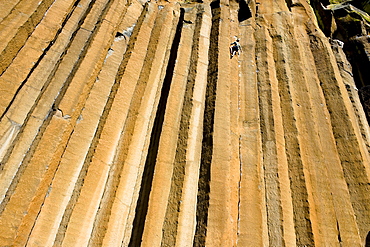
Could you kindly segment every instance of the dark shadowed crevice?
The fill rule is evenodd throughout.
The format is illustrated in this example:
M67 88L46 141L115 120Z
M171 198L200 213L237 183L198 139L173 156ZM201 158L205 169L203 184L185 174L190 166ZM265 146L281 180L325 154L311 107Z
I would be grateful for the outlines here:
M367 46L370 42L368 21L363 17L359 13L365 10L363 8L366 1L348 1L345 3L336 3L336 8L328 8L324 6L330 5L330 0L311 0L310 4L316 16L316 18L320 28L324 33L328 37L342 41L344 45L343 50L349 62L351 63L353 76L357 88L360 89L365 86L370 84L370 73L367 72L370 65L370 58ZM367 112L369 118L370 113Z
M37 135L33 141L20 166L8 189L4 199L0 205L0 214L4 210L12 195L19 181L35 151L43 135L45 130L58 108L59 103L63 97L80 64L82 61L94 36L94 34L92 34L84 45L77 62L69 75L55 100L52 108L39 129ZM60 58L54 67L46 83L43 87L39 95L35 101L36 102L31 108L25 120L12 144L9 148L0 165L0 169L3 169L3 164L7 163L13 151L15 145L21 137L26 126L29 120L32 116L41 98L47 89L64 58L67 52L63 52ZM64 20L63 25L58 31L54 39L44 51L44 52L35 64L25 79L15 93L3 115L1 115L0 119L4 118L11 107L21 89L27 82L31 75L44 57L47 51L49 51L73 13L75 6L80 1L77 1L74 7ZM90 6L82 16L78 26L80 27L89 13L96 0L92 0ZM80 29L79 28L72 33L70 41L65 50L68 50L69 48L75 40L77 34Z
M140 246L144 228L145 219L147 214L149 197L152 185L159 143L166 109L167 101L171 85L180 41L181 37L181 33L184 17L184 10L180 8L180 15L179 20L174 38L171 49L165 77L162 88L161 95L158 106L149 145L147 158L144 166L143 177L139 194L134 221L133 222L133 228L129 246L132 247Z
M7 113L14 102L21 89L25 86L27 82L30 77L47 53L51 48L54 44L59 36L62 32L63 29L69 20L78 4L79 4L80 0L77 0L73 6L70 12L67 14L60 27L57 31L55 37L50 41L48 45L43 51L43 52L36 62L33 65L25 79L22 81L20 85L15 92L7 107L0 117L0 120L4 118L4 117ZM80 21L82 22L90 11L89 7L82 17ZM77 31L75 32L74 32L68 46L66 47L69 47L73 40ZM57 67L60 63L56 63L53 67ZM95 0L91 2L92 6L95 2ZM63 56L66 54L64 53L61 55ZM55 69L52 71L55 72ZM50 82L50 80L47 81ZM44 88L46 88L45 85Z
M359 94L360 98L364 111L365 112L368 123L370 123L370 85L366 86L365 86L359 89Z
M13 36L6 46L0 53L0 76L2 76L10 65L14 60L21 50L25 45L27 41L31 36L34 31L44 18L45 14L53 4L54 0L43 0L39 1L38 5L33 12L23 24L22 26L18 27L17 33ZM12 11L21 11L13 9ZM20 12L23 16L25 14Z
M315 246L315 240L313 234L313 229L311 220L312 214L310 210L309 197L309 192L307 188L307 178L304 172L306 169L302 160L302 148L299 137L299 132L292 102L293 102L292 89L290 84L291 76L294 76L288 70L285 59L284 43L288 46L293 43L288 39L283 38L279 35L273 35L272 38L274 59L276 66L276 77L278 81L278 90L282 115L282 124L284 127L285 151L287 155L288 170L290 181L292 201L293 211L293 217L296 234L296 242L297 246ZM283 232L283 229L278 229L282 232ZM272 231L270 234L274 234Z
M74 209L79 199L82 188L89 169L92 158L96 149L105 124L107 119L108 112L112 105L114 97L112 97L112 94L117 93L116 88L119 83L114 83L112 89L113 89L110 94L111 97L108 97L107 103L104 108L103 113L100 118L99 122L99 126L97 128L92 141L89 148L88 154L86 155L84 163L80 171L80 173L74 187L73 193L70 199L62 218L54 243L61 244L64 240L67 228ZM105 14L113 2L109 2L104 10ZM127 4L125 11L127 11Z
M122 171L124 162L118 158L114 158L120 161L119 162L115 161L110 169L108 177L105 186L103 196L100 203L98 212L95 218L91 237L89 241L89 246L102 246L102 238L106 233L108 226L109 216L112 209L116 193L116 189L118 186L120 175ZM121 85L122 78L126 71L127 66L136 47L136 42L138 38L140 30L149 13L149 7L147 3L143 7L141 14L136 23L131 36L128 41L127 48L120 64L107 102L100 120L102 128L104 128L105 124L113 105L116 96ZM98 132L103 131L99 129Z
M167 205L167 208L162 230L162 241L161 246L176 246L176 240L179 221L179 214L181 205L181 201L185 177L185 173L187 161L187 153L190 125L191 113L192 115L194 87L197 71L199 51L200 34L204 10L203 5L197 5L197 11L194 29L192 48L190 59L189 72L187 79L186 89L185 91L179 130L175 159L173 165L173 172L171 182L170 192Z
M369 231L366 237L365 242L365 247L370 247L370 231Z
M370 65L370 53L369 55L366 47L369 42L370 44L370 36L360 36L363 34L356 33L344 45L343 51L344 51L349 62L351 63L353 76L357 88L361 89L361 88L366 86L370 86L370 75L369 71ZM348 29L353 29L353 27L348 26Z
M329 37L331 36L333 21L332 23L333 14L331 10L327 10L322 6L326 6L330 3L329 2L328 0L323 1L317 0L310 0L310 4L315 14L317 21L318 25L325 35L325 36Z
M370 187L368 180L366 169L367 164L360 147L359 140L356 136L355 131L356 131L349 113L348 107L342 99L344 98L343 94L340 90L336 75L334 66L329 66L331 57L330 56L331 51L327 49L324 39L314 35L310 35L310 46L313 56L317 73L320 83L321 89L325 98L326 105L329 113L333 135L336 142L336 146L347 185L353 210L356 216L357 225L361 236L366 235L370 222L370 199L367 195Z
M238 17L238 21L241 22L246 20L253 16L252 15L248 5L245 0L239 0L239 4Z
M287 6L289 10L290 12L291 10L292 4L292 0L285 0Z
M199 176L196 215L196 227L193 246L205 246L206 235L207 231L207 223L208 217L209 199L211 172L211 166L213 150L213 136L214 128L215 106L216 94L218 75L218 58L219 50L218 45L219 41L220 15L221 10L220 7L220 2L217 0L211 3L212 15L212 23L210 36L209 59L209 64L207 78L207 83L205 104L203 126L203 134L200 169Z

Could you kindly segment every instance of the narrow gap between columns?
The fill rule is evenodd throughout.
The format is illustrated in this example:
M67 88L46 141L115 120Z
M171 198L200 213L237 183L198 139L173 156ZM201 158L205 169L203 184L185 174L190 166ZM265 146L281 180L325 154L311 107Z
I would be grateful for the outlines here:
M154 123L147 156L143 173L143 177L139 194L133 226L132 234L129 245L131 247L140 246L141 241L144 229L145 219L147 214L149 197L152 185L159 143L166 110L167 101L173 77L174 69L176 63L178 50L181 37L181 33L184 17L184 9L180 9L180 15L179 20L170 53L170 55L164 80L162 90Z
M218 45L219 41L220 17L221 10L220 5L220 1L216 0L211 3L212 17L212 23L210 36L209 59L209 63L207 79L207 84L203 125L203 134L200 169L199 175L196 217L196 227L193 246L205 246L206 240L208 215L211 172L211 166L213 151L213 140L215 109L216 95L218 75L218 58L219 50Z
M187 79L187 83L184 98L180 123L175 160L173 166L173 173L171 182L171 186L163 228L162 241L161 246L176 246L176 241L179 222L179 214L181 206L181 200L183 193L184 182L186 174L185 168L187 165L187 156L191 116L192 112L195 81L197 73L198 60L199 56L199 52L200 34L202 23L204 9L202 3L196 6L197 11L195 23L189 25L195 25L194 30L191 54L190 59L189 73Z

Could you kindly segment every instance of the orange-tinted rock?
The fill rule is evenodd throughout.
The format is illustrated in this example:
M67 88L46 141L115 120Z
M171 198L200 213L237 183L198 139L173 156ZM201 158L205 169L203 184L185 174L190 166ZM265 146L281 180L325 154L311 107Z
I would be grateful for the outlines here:
M274 246L364 246L370 227L370 131L365 112L369 107L367 87L360 89L361 101L352 70L355 56L348 61L348 51L339 40L326 38L320 27L332 38L344 30L335 13L325 10L329 15L317 20L311 6L304 0L219 1L175 2L161 1L155 2L108 0L87 1L32 1L20 0L13 3L0 3L0 97L0 246ZM349 37L348 41L363 45L362 51L368 51L368 41L362 32L362 37ZM242 51L230 58L229 45L238 38ZM322 8L319 1L312 6Z

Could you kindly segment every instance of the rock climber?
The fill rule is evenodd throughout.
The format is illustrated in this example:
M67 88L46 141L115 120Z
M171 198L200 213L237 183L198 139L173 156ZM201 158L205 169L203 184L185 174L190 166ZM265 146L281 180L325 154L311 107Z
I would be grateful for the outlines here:
M240 55L241 49L241 47L239 43L239 39L235 39L237 40L235 41L234 42L230 44L230 58L232 58L237 52L238 54L239 55Z

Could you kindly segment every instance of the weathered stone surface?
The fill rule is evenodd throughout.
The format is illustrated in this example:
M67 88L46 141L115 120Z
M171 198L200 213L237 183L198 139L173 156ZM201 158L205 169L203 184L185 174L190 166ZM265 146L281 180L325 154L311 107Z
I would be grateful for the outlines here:
M369 1L318 1L291 0L231 1L227 0L178 2L174 1L70 0L17 1L0 2L0 195L0 246L311 246L364 246L370 229L370 130L368 122L370 109L369 84ZM229 45L238 38L242 47L241 53L230 58Z
M365 0L355 0L351 1L333 0L329 1L319 0L315 0L311 3L317 16L320 28L324 31L325 35L334 39L343 49L349 62L351 63L352 67L353 77L357 88L360 89L365 86L369 85L370 77L368 71L370 64L370 58L369 54L370 48L370 40L369 36L370 30L369 1ZM365 112L369 119L370 113L365 107Z

